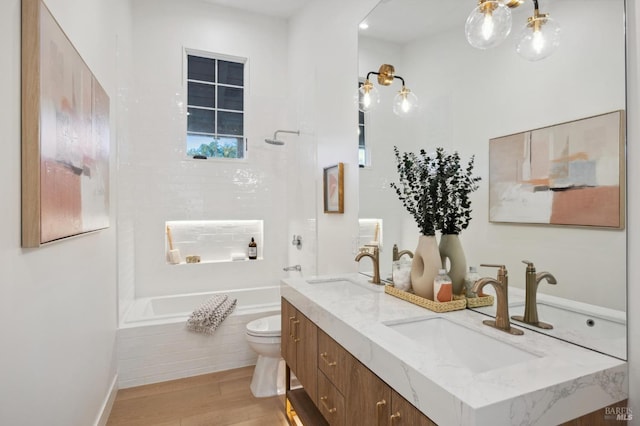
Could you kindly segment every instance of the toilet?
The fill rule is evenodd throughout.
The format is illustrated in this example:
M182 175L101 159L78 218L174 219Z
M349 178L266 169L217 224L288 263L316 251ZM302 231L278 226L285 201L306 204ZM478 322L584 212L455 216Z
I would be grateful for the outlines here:
M277 314L252 321L246 325L246 338L248 343L252 350L258 354L258 358L250 386L251 391L255 397L265 397L274 396L284 392L284 361L281 357L280 351L281 331L281 315Z

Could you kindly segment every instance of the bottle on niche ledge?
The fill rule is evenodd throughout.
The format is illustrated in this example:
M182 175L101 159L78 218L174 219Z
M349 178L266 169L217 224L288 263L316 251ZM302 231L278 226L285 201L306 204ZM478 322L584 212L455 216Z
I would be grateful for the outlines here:
M253 260L257 259L257 244L254 239L252 236L248 249L248 259Z

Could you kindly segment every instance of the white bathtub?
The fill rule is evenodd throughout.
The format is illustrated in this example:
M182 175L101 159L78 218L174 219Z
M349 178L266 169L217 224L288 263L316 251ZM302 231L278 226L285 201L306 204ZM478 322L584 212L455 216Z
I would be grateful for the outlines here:
M124 388L241 367L255 364L257 357L249 347L245 339L245 327L248 322L261 317L280 312L280 289L278 285L273 286L224 291L197 293L136 299L121 322L118 332L118 343L119 387ZM212 335L191 332L185 329L186 321L193 310L214 294L225 294L238 300L234 311Z

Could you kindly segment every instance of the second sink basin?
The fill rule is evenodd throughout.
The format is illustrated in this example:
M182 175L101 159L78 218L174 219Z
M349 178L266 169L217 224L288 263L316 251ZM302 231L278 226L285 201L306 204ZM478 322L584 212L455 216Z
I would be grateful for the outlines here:
M537 356L496 339L463 326L442 317L432 317L405 321L397 321L383 323L388 327L418 343L432 348L450 365L467 369L475 374L523 362L537 358Z
M379 292L383 289L382 286L375 286L371 284L365 284L357 282L347 278L337 277L308 279L307 278L307 283L313 285L322 285L323 288L329 288L347 297L369 294L373 292Z

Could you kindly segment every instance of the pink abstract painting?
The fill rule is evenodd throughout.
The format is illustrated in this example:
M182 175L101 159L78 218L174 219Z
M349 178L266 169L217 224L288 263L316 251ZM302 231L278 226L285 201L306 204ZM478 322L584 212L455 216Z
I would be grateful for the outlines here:
M40 123L40 243L45 243L109 226L109 97L45 6L40 4Z
M493 222L502 222L624 228L624 119L623 110L502 137L490 139L489 204L489 219Z

